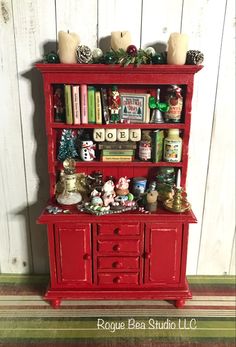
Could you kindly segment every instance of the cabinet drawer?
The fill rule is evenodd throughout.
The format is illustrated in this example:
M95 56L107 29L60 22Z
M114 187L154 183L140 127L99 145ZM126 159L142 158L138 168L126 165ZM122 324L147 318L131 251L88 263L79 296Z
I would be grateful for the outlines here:
M99 285L108 284L115 284L119 285L126 284L139 284L139 273L131 273L127 274L121 273L101 273L99 274L98 275L98 283Z
M97 248L98 252L118 254L121 253L134 253L139 254L140 250L140 240L121 240L117 241L113 240L98 240L97 243Z
M127 269L139 269L139 257L98 257L98 269L120 269L122 270Z
M139 223L131 223L125 224L127 223L121 224L109 224L103 223L105 224L98 224L97 227L97 233L99 236L106 235L118 235L125 236L140 235L140 228Z

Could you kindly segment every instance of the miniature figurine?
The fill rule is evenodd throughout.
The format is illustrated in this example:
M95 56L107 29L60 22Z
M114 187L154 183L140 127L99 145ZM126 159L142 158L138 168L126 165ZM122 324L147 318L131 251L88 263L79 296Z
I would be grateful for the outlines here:
M104 185L102 189L102 193L103 193L102 197L104 205L104 206L108 206L109 204L114 202L114 198L116 194L115 195L114 186L114 182L112 180L108 180Z
M118 183L116 185L116 195L121 196L125 196L129 194L129 184L130 180L125 176L126 177L121 177L118 181Z
M96 145L91 140L81 141L81 146L80 155L82 160L85 161L93 161L95 157L95 153Z
M111 92L109 96L109 102L110 118L110 122L112 123L116 123L120 120L119 113L121 106L121 102L119 92L117 88L117 86L112 86Z

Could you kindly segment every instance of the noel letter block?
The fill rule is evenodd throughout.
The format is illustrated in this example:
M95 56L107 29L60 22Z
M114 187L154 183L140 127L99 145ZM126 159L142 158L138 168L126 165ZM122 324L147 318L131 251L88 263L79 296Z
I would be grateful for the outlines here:
M113 142L115 142L117 138L117 133L116 129L106 129L105 133L105 137L106 141Z
M141 139L141 129L130 129L129 135L130 141L140 141Z
M117 132L117 140L122 142L124 141L128 141L129 139L129 129L118 129Z
M94 129L93 132L93 137L94 141L101 142L105 141L105 129Z

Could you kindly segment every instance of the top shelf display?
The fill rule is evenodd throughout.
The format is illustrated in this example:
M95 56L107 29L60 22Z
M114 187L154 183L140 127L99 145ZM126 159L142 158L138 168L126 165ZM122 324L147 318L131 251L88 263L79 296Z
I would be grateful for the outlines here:
M141 124L146 128L146 124L153 123L152 118L153 110L149 102L151 96L155 99L158 88L160 92L159 101L162 103L166 101L167 90L168 86L174 84L180 86L183 99L182 113L177 123L185 123L187 94L192 94L193 79L193 75L203 67L201 66L150 65L132 66L123 67L115 65L91 64L36 64L37 68L43 73L44 79L49 88L50 102L53 107L47 117L54 128L61 127L59 123L71 125L75 125L82 124L82 127L105 124L112 124L119 123L118 127L123 127L123 124ZM115 85L119 94L119 117L111 116L110 103L110 92ZM104 110L104 99L108 98L107 103L107 110ZM165 122L171 123L175 123L175 120L168 120L165 116ZM89 114L89 120L87 115L83 116L84 112ZM191 108L187 104L187 111ZM131 107L127 110L127 104Z

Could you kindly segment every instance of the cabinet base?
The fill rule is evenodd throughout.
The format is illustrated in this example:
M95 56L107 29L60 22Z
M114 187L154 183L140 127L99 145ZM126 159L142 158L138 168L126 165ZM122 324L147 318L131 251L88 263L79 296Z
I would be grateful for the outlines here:
M142 289L136 290L85 290L78 289L53 289L49 288L46 293L44 297L45 301L50 301L52 308L59 308L62 300L174 300L176 308L180 308L184 306L186 299L191 299L192 295L190 290L188 284L183 288L164 289L158 289L146 290Z

